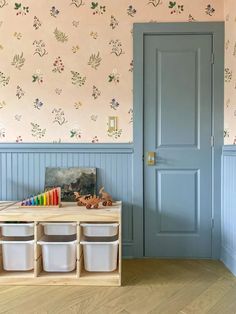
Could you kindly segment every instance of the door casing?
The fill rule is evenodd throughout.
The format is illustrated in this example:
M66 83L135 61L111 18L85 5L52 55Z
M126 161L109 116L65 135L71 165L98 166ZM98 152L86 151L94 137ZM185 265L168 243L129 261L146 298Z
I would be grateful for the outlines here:
M133 189L134 193L133 200L134 211L133 220L133 231L135 240L133 254L134 257L144 257L144 172L143 168L144 156L144 123L143 119L144 115L143 78L144 70L144 37L148 34L208 34L212 35L213 41L214 65L212 69L212 135L214 138L214 146L212 150L212 218L214 222L214 226L212 230L212 259L220 259L221 229L221 155L223 143L224 117L223 111L224 107L224 22L184 22L180 23L135 23L133 31L134 41L133 40L134 62L133 95L134 97L134 148L133 171L133 180L134 184Z

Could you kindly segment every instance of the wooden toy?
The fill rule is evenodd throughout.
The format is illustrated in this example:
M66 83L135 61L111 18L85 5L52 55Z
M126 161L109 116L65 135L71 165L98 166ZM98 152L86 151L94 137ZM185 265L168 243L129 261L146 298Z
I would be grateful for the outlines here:
M101 198L95 195L90 195L90 194L82 196L79 192L74 192L76 199L78 207L79 206L84 206L88 209L95 208L93 209L98 209L99 207L99 203L102 201Z
M85 202L85 207L88 209L92 209L90 208L97 209L99 208L99 204L101 201L101 199L95 195L87 199L84 199L83 202Z
M102 205L105 206L112 206L113 201L112 197L109 193L105 192L104 187L102 187L99 192L100 197L101 195Z
M61 203L61 189L62 188L58 187L42 193L35 196L32 196L22 201L21 204L22 207L60 207Z
M93 196L91 194L85 195L80 195L80 193L78 192L74 192L75 198L76 202L77 200L77 205L80 206L86 206L86 200L87 200Z

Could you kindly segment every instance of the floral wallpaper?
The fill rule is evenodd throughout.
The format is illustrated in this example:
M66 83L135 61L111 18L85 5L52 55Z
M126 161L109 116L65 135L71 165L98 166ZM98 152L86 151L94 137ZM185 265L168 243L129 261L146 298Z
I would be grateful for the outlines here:
M105 142L132 142L133 116L132 83L133 68L132 51L132 26L134 22L193 21L215 21L223 20L223 0L178 0L174 1L160 0L100 0L96 1L80 0L42 0L38 1L20 0L0 0L0 142L90 142L94 143ZM225 138L231 142L236 134L233 130L234 113L233 92L235 93L235 80L232 63L235 58L235 43L229 38L228 51L233 60L228 62L225 74L228 97L226 101L226 108L229 112L227 119L229 136ZM117 116L118 126L117 130L108 131L108 116ZM235 16L227 14L228 24L235 28ZM234 0L229 1L233 7Z
M225 144L236 144L236 0L225 0L225 128L224 132L225 140Z

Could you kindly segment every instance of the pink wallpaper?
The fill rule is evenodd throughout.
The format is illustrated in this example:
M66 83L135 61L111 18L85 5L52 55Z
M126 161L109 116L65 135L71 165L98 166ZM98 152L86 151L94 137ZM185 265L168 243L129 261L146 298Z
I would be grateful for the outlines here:
M132 142L133 138L132 129L132 115L133 111L132 86L133 65L132 60L132 26L134 22L190 21L216 21L223 20L223 0L179 0L175 1L159 0L101 0L97 1L77 0L61 0L53 1L49 0L31 1L23 0L18 2L10 0L0 0L0 142L124 142ZM233 114L233 96L235 81L234 75L226 87L226 91L231 96L226 97L226 105L230 101L226 111L226 123L228 127L229 136L225 139L231 143L235 137L233 122L235 118ZM118 116L118 130L109 132L107 124L109 116ZM233 40L229 39L228 49L235 63ZM235 16L231 14L227 23L231 28L235 23ZM229 75L232 69L232 61L228 61ZM233 6L233 0L228 5Z
M225 0L225 130L224 134L225 138L225 144L236 144L236 0Z

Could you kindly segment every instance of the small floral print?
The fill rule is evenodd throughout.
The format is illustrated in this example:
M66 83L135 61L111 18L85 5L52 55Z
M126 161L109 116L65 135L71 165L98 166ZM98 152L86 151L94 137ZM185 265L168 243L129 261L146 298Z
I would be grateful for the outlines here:
M118 100L117 102L115 98L113 98L110 103L110 107L115 110L117 110L117 109L120 105L118 102Z
M48 53L45 47L46 46L44 42L41 40L35 40L33 43L33 44L35 47L34 55L38 54L41 58L42 57L48 54Z
M233 56L236 57L236 41L234 45Z
M0 43L0 50L3 50L3 47Z
M92 2L91 4L91 8L93 11L93 15L98 14L96 15L101 15L105 13L106 11L106 6L102 5L98 5L100 4L97 2Z
M99 141L98 137L96 136L94 136L92 140L92 143L98 143Z
M122 129L117 129L119 130L111 130L113 131L108 130L107 133L108 136L114 139L118 139L122 134Z
M26 8L24 5L23 7L21 3L15 3L15 7L13 8L17 11L16 15L27 15L25 14L29 13L29 7L27 6Z
M91 33L90 31L90 35L93 39L97 39L98 37L98 33L93 31Z
M14 117L16 121L20 122L22 117L22 115L16 114Z
M32 76L32 82L34 83L36 82L40 84L43 83L43 76L40 70L37 70Z
M60 56L58 57L57 57L53 64L53 70L51 70L55 73L62 73L64 70L64 65L62 61Z
M18 70L22 70L21 69L23 66L25 62L25 59L23 55L23 51L20 55L18 54L16 54L13 58L13 60L11 64L17 68Z
M56 37L57 41L61 42L63 43L68 41L68 37L65 33L61 31L56 28L54 31L55 39Z
M10 79L9 75L8 78L4 73L0 71L0 86L4 87L9 84Z
M137 12L135 8L131 5L129 5L129 7L127 9L127 14L132 17L134 17Z
M72 0L71 3L71 5L74 5L78 8L82 6L83 4L84 6L84 4L83 0Z
M225 68L225 76L224 74L225 79L225 83L229 83L232 79L232 70L228 69L230 68Z
M43 104L42 100L41 102L37 97L34 102L34 108L38 109L39 110L42 108Z
M188 20L189 22L193 22L197 20L190 14L189 13Z
M0 8L2 8L7 5L8 5L7 1L5 0L0 0Z
M17 136L16 141L16 143L21 143L23 141L22 136Z
M171 9L171 14L181 14L184 10L184 5L180 4L182 5L177 4L177 2L169 1L169 9Z
M229 137L229 132L226 128L224 131L224 138Z
M95 99L96 99L101 95L101 91L95 86L93 85L92 97Z
M18 40L20 40L22 38L22 34L19 32L14 32L13 36Z
M74 46L72 47L72 51L73 53L77 53L78 52L80 48L79 45Z
M233 145L236 145L236 135L233 142Z
M13 8L17 11L16 15L18 16L19 15L27 15L25 14L29 13L29 8L28 6L24 6L20 3L15 3L15 8Z
M162 0L149 0L148 3L148 4L152 4L154 7L158 7L157 6L162 4Z
M116 84L120 82L120 76L116 69L115 68L111 74L109 74L108 78L108 82L114 82Z
M98 115L94 115L94 114L90 116L91 120L95 122L97 121L98 117Z
M209 3L205 9L205 13L210 16L212 16L215 12L215 10Z
M77 28L78 27L80 22L78 21L73 20L72 23L73 26Z
M82 102L80 101L78 101L74 103L75 110L76 108L77 110L81 108L82 106Z
M56 109L55 107L52 112L54 114L55 114L53 123L58 123L60 126L66 123L67 123L67 119L66 121L64 110L63 112L62 108Z
M52 140L54 141L51 143L56 144L57 144L62 142L61 138L60 138L56 140Z
M82 134L81 130L77 128L74 128L70 130L70 137L72 138L81 139Z
M111 54L115 54L117 56L121 56L119 55L124 54L124 51L123 50L121 41L117 39L118 40L111 40L109 43L109 45L113 46L112 47Z
M71 81L72 79L72 84L75 85L79 86L80 87L84 85L86 81L86 76L81 76L79 72L73 71L71 71L72 76Z
M228 50L230 43L230 41L228 39L225 43L225 49Z
M134 63L133 59L130 63L129 73L130 71L132 74L134 67Z
M56 87L55 92L57 95L61 95L62 91L62 89L57 88Z
M46 131L45 127L44 129L41 128L39 124L31 122L32 129L31 130L31 135L37 139L41 139L42 138L45 136Z
M0 139L4 139L6 136L6 129L5 128L0 126Z
M230 99L227 99L226 104L226 108L229 108L230 104Z
M55 6L52 6L50 11L50 15L56 18L60 12Z
M89 59L88 64L89 65L94 69L97 70L98 67L101 63L102 59L100 55L100 52L96 53L98 54L92 54Z
M25 95L25 91L23 91L23 89L18 85L16 89L16 96L19 100L20 99Z
M114 30L119 24L118 20L112 15L111 16L110 23L110 27Z
M40 28L42 26L42 22L35 16L34 15L33 26L35 30L36 30Z
M0 101L0 109L4 108L6 106L6 102L4 101Z
M131 109L133 108L129 109L128 114L130 115L130 119L129 123L133 123L133 109Z

